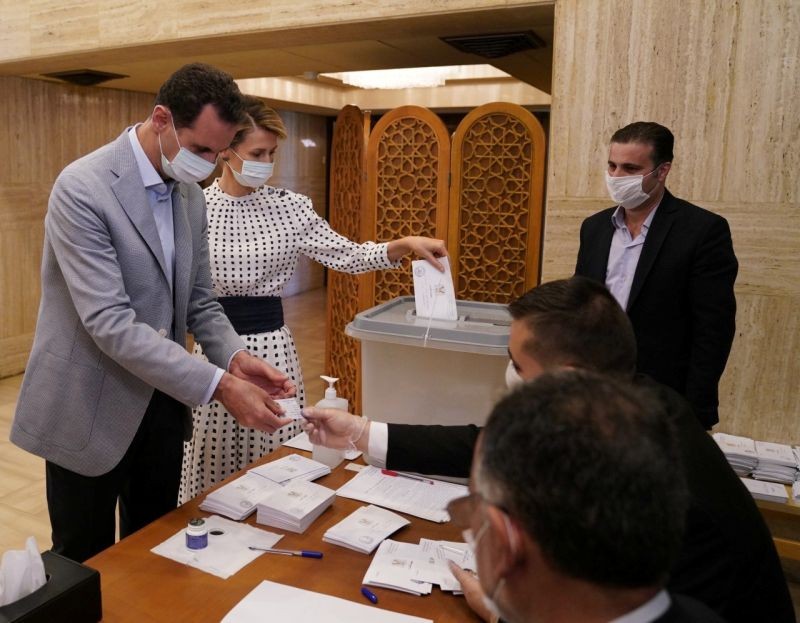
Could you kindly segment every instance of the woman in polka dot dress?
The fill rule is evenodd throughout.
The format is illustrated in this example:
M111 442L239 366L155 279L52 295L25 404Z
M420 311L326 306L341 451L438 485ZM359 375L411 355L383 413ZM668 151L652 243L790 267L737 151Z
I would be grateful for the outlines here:
M406 237L387 243L354 243L332 230L327 222L315 212L307 196L264 185L270 176L279 138L287 138L285 127L277 114L257 98L245 96L253 126L239 132L228 150L222 151L223 173L205 191L208 214L208 242L214 286L229 317L251 352L287 374L297 387L297 397L303 407L305 397L301 370L294 341L289 328L284 325L280 298L284 286L291 279L301 253L332 269L352 274L396 267L404 255L412 252L439 266L435 258L447 255L443 241L420 237ZM193 439L185 444L180 492L180 504L273 450L301 431L296 424L290 424L271 434L240 426L218 401L193 409ZM196 344L194 353L202 355L202 349Z

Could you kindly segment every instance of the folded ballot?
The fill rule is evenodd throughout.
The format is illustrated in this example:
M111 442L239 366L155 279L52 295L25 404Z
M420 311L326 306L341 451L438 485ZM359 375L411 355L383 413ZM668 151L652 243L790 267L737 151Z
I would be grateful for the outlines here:
M281 489L281 485L255 473L248 473L208 494L204 500L200 503L199 508L208 512L218 514L238 521L247 517L255 511L259 500L274 491Z
M766 482L745 478L740 478L755 500L756 499L780 503L786 503L788 500L788 495L785 486L781 484L770 482Z
M756 449L754 440L746 437L739 436L722 433L714 433L713 438L722 450L727 460L738 476L748 476L758 464L758 456Z
M260 500L257 505L257 523L297 533L301 533L330 506L335 496L335 491L311 482L298 481L289 483Z
M363 584L397 590L417 595L430 594L432 589L432 583L419 580L419 575L423 568L428 565L427 556L417 544L399 542L388 539L382 542L375 553L372 561L363 579Z
M410 521L399 515L388 510L372 505L368 505L359 508L344 519L329 529L323 536L323 541L337 545L367 554L371 553L384 539L388 538L391 534L410 523Z
M797 480L798 472L797 458L790 445L760 441L756 441L755 446L758 459L758 465L751 475L756 479L791 485Z
M250 473L259 475L279 484L284 485L293 481L309 481L314 480L331 472L330 468L324 464L299 454L290 454L280 459L263 464L247 471Z

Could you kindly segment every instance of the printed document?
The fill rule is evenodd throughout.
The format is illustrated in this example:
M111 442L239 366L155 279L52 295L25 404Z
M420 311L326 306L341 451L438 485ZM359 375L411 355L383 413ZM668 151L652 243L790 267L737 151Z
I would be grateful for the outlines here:
M412 266L416 312L418 319L458 320L458 315L453 280L448 259L447 257L437 258L445 269L444 273L438 270L426 260L418 260L412 261Z
M327 542L368 554L372 552L382 541L395 532L411 522L407 519L393 512L370 504L359 508L344 519L326 531L323 537L323 541Z
M342 497L358 500L416 516L432 521L442 523L450 520L446 507L451 500L468 494L467 487L457 484L428 479L416 479L383 475L380 469L369 466L356 474L348 483L338 489L336 494Z

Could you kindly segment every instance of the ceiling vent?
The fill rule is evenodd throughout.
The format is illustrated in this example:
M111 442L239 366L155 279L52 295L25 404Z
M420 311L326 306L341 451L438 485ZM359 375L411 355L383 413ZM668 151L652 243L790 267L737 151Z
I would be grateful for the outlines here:
M545 47L547 43L532 31L522 31L524 32L501 33L446 37L442 37L441 40L463 52L474 54L487 59L499 58L522 51L539 49Z
M126 75L87 69L81 69L41 74L45 77L54 78L72 84L82 86L95 86L111 80L130 77Z

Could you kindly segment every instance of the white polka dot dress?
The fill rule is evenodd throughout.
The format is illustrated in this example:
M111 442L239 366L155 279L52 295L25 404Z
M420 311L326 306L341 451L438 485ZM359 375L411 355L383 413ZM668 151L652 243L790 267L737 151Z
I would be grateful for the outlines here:
M233 197L224 193L216 181L205 190L208 214L208 238L211 269L215 290L219 296L281 296L284 286L291 278L301 253L333 269L351 274L396 267L387 257L387 244L354 243L333 231L327 222L315 212L309 197L281 189L265 186L244 197ZM179 500L183 503L278 447L299 432L297 424L290 424L272 434L241 427L218 401L193 409L193 439L185 444ZM284 325L281 329L271 332L242 336L250 352L264 359L287 374L297 386L297 394L302 407L305 403L302 374L293 338L289 328ZM202 357L202 349L196 344L194 353Z

